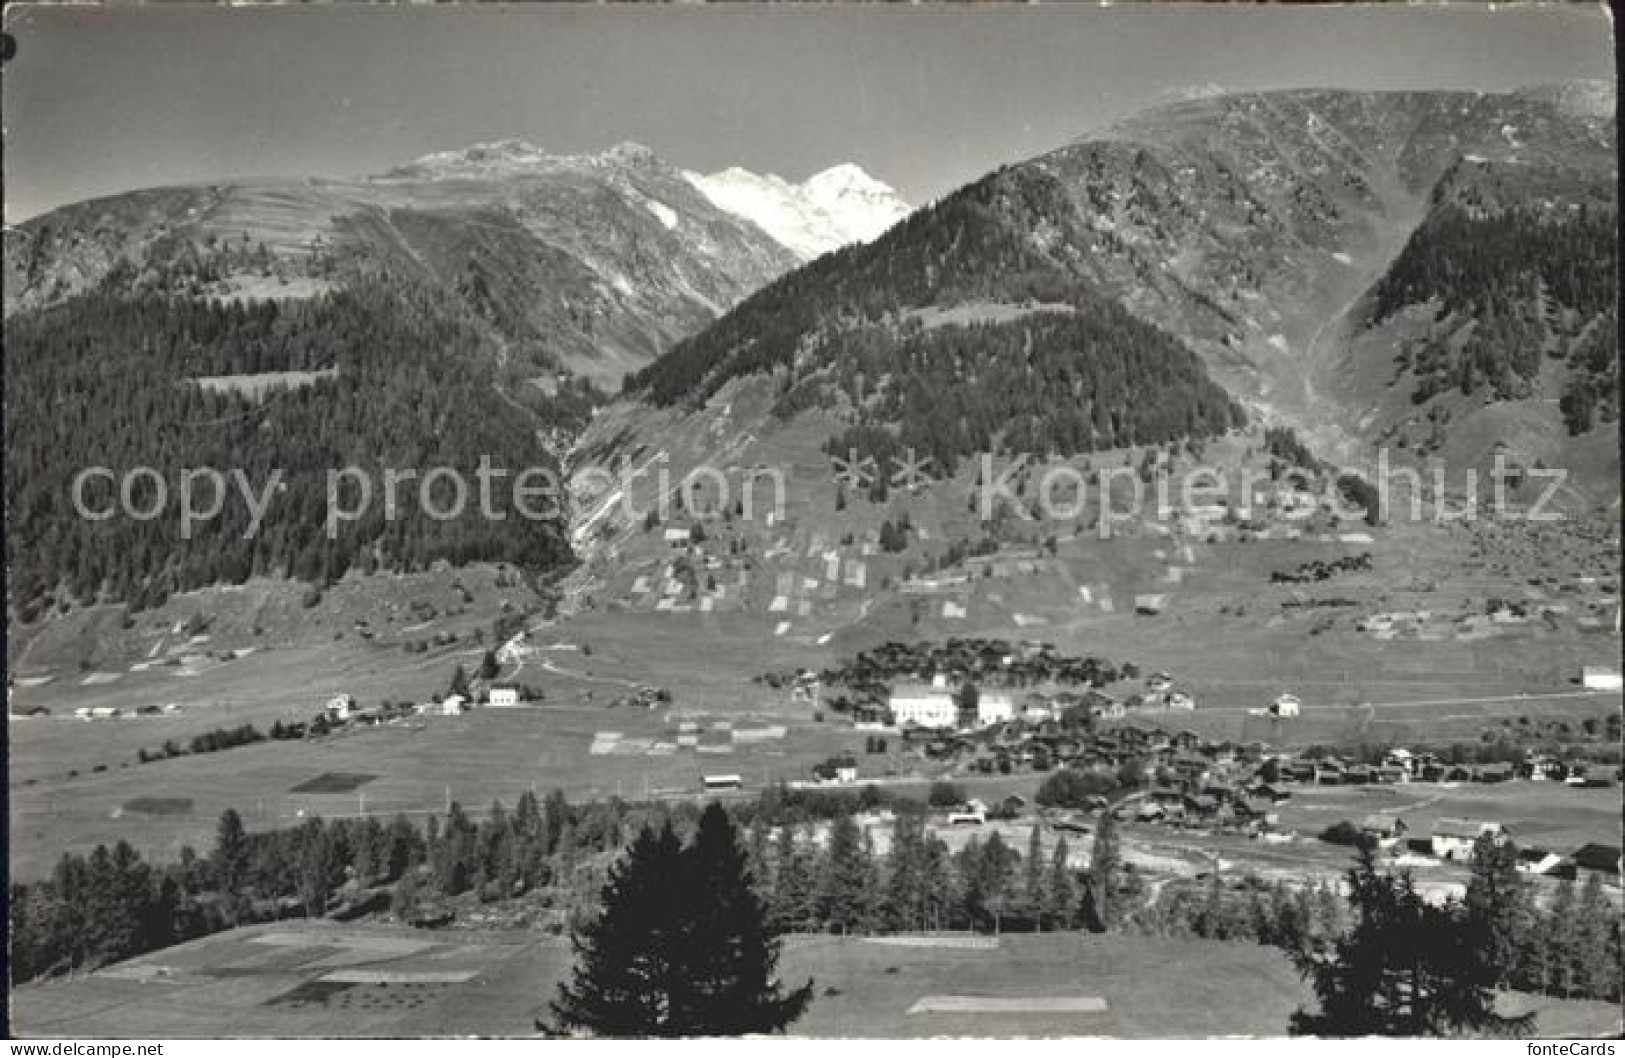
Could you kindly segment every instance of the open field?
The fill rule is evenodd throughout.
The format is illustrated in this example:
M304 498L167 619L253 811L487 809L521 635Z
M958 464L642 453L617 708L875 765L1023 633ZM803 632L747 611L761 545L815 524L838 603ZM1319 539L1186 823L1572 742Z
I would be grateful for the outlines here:
M526 933L413 931L395 928L286 923L235 930L77 977L24 986L13 993L13 1029L23 1037L391 1036L528 1036L572 964L567 942ZM793 1034L808 1037L1031 1037L1098 1036L1141 1038L1284 1035L1290 1013L1310 1000L1309 991L1285 958L1274 950L1247 944L1156 939L1122 935L1008 935L971 946L902 944L823 936L787 937L780 969L786 983L814 979L817 998ZM1538 1008L1542 1035L1597 1035L1619 1031L1619 1012L1607 1005L1509 996L1508 1006ZM916 1006L992 1008L979 1013L910 1013Z
M648 753L653 743L676 739L675 723L661 712L545 703L529 708L480 710L457 717L421 717L308 742L262 743L219 752L81 773L78 777L48 776L31 783L12 780L12 876L22 879L44 874L63 849L84 849L122 839L161 861L176 858L183 843L206 849L221 811L235 807L252 830L291 825L303 816L440 812L451 798L477 815L498 798L510 806L526 790L564 789L574 797L641 796L672 791L698 797L702 774L739 773L752 793L777 778L806 778L811 765L837 752L861 749L862 739L848 727L799 720L782 739L740 743L714 735L715 745ZM191 799L189 813L149 814L123 809L135 798ZM617 733L633 752L590 753L600 733ZM352 790L340 791L326 776L348 773L377 776ZM43 726L42 721L13 721L14 753L25 753L16 740L16 729ZM114 727L68 723L69 733ZM322 779L314 792L295 788Z
M1413 835L1425 837L1440 817L1502 822L1519 845L1544 847L1567 854L1586 842L1617 843L1621 794L1617 788L1575 789L1556 782L1516 781L1498 784L1405 784L1390 786L1294 787L1292 799L1278 806L1281 827L1309 836L1344 818L1358 824L1364 816L1378 812L1401 815Z
M246 374L197 377L191 381L209 392L238 393L250 400L261 400L269 393L279 389L291 390L315 384L319 381L338 378L338 370L334 368L314 371L280 371ZM321 281L304 279L281 296L292 297L308 297L320 292ZM262 295L254 291L239 291L237 297L247 299Z
M900 574L899 556L869 555L866 588L831 581L823 548L873 531L885 508L856 502L836 519L824 463L796 465L787 523L726 529L752 541L753 557L783 536L786 553L756 562L736 608L681 613L637 610L620 602L629 583L654 576L669 549L657 533L632 533L570 583L560 620L530 620L529 651L501 672L546 694L536 707L413 719L306 743L264 744L140 765L136 754L221 727L307 720L334 694L421 703L497 643L490 631L496 617L533 610L540 600L514 576L485 567L394 577L349 577L307 608L300 585L264 580L175 597L157 612L125 616L122 606L51 616L13 636L14 710L42 706L52 715L10 720L13 869L20 879L39 875L61 850L123 839L164 860L208 840L218 813L232 806L255 828L288 824L307 814L433 812L453 798L473 812L531 789L561 788L574 797L695 792L702 774L740 773L749 791L777 778L804 779L815 762L863 747L864 734L752 679L801 667L819 670L881 643L974 635L1052 641L1060 651L1165 670L1198 701L1195 712L1136 714L1170 729L1285 747L1478 739L1487 730L1520 721L1600 719L1621 709L1620 694L1582 694L1574 681L1581 664L1617 664L1618 636L1580 631L1572 614L1618 600L1596 583L1618 575L1591 550L1550 546L1541 569L1573 592L1490 569L1470 528L1397 525L1377 532L1372 544L1297 540L1209 543L1143 535L1099 540L1085 528L1058 536L1053 556L1038 562L991 560L960 596L965 617L943 618L939 600L881 588L881 577ZM1446 797L1437 812L1502 819L1521 842L1617 841L1617 815L1589 806L1610 791L1531 790L1476 789ZM1341 810L1356 818L1385 805L1377 797L1432 797L1437 789L1309 792L1282 813L1285 826L1314 834ZM1462 615L1482 614L1486 599L1540 597L1572 607L1563 619L1499 626L1495 636L1460 638ZM979 530L951 490L938 488L909 501L927 550ZM1370 550L1374 568L1314 585L1269 584L1271 572ZM1358 625L1372 611L1421 611L1442 615L1439 637L1376 638ZM886 756L859 755L861 779L932 778L938 768L902 757L895 737ZM673 704L654 712L609 706L640 684L669 689ZM290 792L327 772L378 776L352 791ZM1283 721L1249 714L1284 690L1303 698L1303 716ZM970 780L978 794L1034 791L1037 775ZM75 708L161 709L176 711L85 723L71 718ZM783 737L736 741L713 725L785 728ZM1168 595L1158 616L1134 616L1131 596L1150 589ZM789 573L795 606L773 613L773 595ZM1309 855L1307 845L1269 849L1270 863ZM1034 553L1049 526L1035 526L1023 543ZM1329 598L1354 599L1350 607L1300 606ZM1142 688L1127 681L1106 689L1122 697ZM707 738L680 741L684 720ZM1163 583L1173 562L1182 570L1177 583Z

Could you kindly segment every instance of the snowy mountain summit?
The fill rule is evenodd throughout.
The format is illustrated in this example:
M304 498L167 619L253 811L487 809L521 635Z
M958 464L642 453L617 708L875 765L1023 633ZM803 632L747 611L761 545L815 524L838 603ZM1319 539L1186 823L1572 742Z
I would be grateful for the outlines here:
M798 256L809 260L849 243L873 240L909 213L910 208L891 187L873 178L855 164L841 164L816 174L800 184L793 184L774 174L758 174L736 166L714 174L684 173L688 180L717 207L752 222Z

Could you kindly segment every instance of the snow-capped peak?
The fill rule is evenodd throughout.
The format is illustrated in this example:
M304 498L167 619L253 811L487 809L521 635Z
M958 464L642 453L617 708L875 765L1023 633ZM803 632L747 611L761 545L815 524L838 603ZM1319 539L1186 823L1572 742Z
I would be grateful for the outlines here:
M752 222L803 259L810 259L849 243L871 241L909 213L911 208L887 185L871 177L857 165L846 163L825 170L796 185L774 174L759 174L737 167L711 174L683 173L686 178L717 207Z

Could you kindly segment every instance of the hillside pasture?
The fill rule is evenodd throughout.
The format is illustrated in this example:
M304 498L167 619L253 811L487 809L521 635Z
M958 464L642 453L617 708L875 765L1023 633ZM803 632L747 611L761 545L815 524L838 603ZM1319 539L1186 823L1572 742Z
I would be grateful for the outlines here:
M253 401L263 400L266 396L279 390L291 390L338 378L338 368L309 371L283 371L213 376L200 376L190 381L209 392L237 394ZM313 292L285 296L314 296Z
M529 1037L573 964L567 942L526 932L417 931L381 925L347 926L320 922L244 927L79 976L22 986L12 997L13 1030L24 1039L53 1036L198 1038L243 1036L364 1038L421 1036ZM1282 953L1257 945L1119 935L1053 934L1005 935L977 945L879 943L863 938L798 935L786 937L779 970L787 985L815 981L815 1000L790 1035L805 1038L1040 1037L1189 1038L1284 1035L1291 1012L1313 1001L1306 985ZM1507 1010L1536 1009L1541 1036L1598 1036L1618 1031L1619 1011L1603 1004L1514 995L1502 997Z

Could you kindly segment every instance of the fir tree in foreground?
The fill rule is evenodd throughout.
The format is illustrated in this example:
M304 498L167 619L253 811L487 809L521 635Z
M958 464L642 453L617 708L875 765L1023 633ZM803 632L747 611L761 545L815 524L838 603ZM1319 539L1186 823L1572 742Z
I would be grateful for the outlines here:
M1349 877L1349 903L1356 913L1355 925L1337 941L1330 957L1306 956L1301 961L1319 1002L1318 1013L1296 1012L1289 1023L1292 1034L1338 1037L1369 1036L1521 1036L1534 1032L1533 1014L1510 1018L1495 1014L1493 989L1501 975L1491 956L1496 943L1483 918L1453 901L1433 906L1416 890L1409 874L1378 873L1372 849L1363 847Z
M575 970L551 1006L560 1031L610 1037L729 1036L781 1032L804 1013L812 997L812 981L787 994L775 975L780 947L766 925L766 912L754 889L734 827L724 811L714 803L705 808L694 842L685 849L668 823L658 831L644 829L612 872L604 889L601 916L574 933Z

